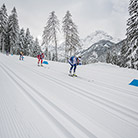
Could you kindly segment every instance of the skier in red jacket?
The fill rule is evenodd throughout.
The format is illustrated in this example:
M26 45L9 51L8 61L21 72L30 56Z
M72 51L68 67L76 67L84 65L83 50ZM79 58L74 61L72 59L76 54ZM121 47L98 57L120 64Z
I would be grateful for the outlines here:
M43 52L42 54L37 55L38 61L38 67L39 65L40 60L41 62L41 66L44 66L42 65L44 57L44 56Z

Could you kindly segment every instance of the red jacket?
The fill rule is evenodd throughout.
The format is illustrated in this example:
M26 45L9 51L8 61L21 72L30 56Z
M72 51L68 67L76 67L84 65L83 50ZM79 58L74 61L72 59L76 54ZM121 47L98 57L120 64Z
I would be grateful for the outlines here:
M39 59L43 59L44 58L44 54L42 53L41 55L37 55L38 60Z

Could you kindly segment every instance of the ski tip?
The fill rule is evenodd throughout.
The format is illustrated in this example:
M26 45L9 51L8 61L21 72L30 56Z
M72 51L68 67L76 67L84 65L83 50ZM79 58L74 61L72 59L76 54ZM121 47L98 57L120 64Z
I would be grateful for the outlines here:
M45 67L42 65L36 65L40 67Z
M67 75L73 77L73 75L71 74L69 74Z
M76 75L72 74L68 74L69 76L74 77L79 77Z

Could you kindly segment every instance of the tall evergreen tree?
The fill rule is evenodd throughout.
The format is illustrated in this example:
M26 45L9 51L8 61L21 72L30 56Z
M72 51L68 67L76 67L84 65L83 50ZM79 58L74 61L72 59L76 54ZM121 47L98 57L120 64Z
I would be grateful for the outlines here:
M128 45L127 50L126 55L125 55L127 60L126 61L126 66L131 68L135 68L138 69L138 0L130 0L129 8L129 12L130 18L128 19L127 26L128 26L127 31L127 47Z
M112 53L108 52L106 58L106 63L111 63L111 54Z
M71 41L70 43L71 39L70 41L71 28L72 20L72 16L68 10L64 18L63 19L63 23L62 21L63 24L62 29L64 34L65 40L65 56L66 62L68 59L68 55L69 57L68 53L70 48L70 45Z
M54 53L55 57L56 58L54 58L56 62L58 60L57 49L57 34L59 30L59 20L57 18L57 16L56 16L54 11L53 10L50 14L50 15L45 27L44 26L43 37L42 35L43 39L42 45L44 45L47 49L48 52L48 45L52 44L53 45L54 43L55 47L55 55Z
M128 48L128 47L126 39L125 39L122 44L121 51L120 55L121 53L120 58L120 62L119 66L124 67L126 67L126 58L127 60L126 55Z
M20 30L19 37L19 46L18 53L21 52L25 53L24 52L24 48L25 42L25 30L23 28Z
M33 57L37 57L38 53L39 55L41 51L42 52L37 38L36 38L33 46L32 55Z
M45 58L50 60L48 49L46 46L44 52Z
M31 34L30 45L29 45L29 56L32 56L32 53L33 53L33 47L34 47L34 39L33 36ZM39 44L39 43L38 43ZM40 46L40 45L39 46Z
M48 54L49 60L53 59L51 57L51 53L50 50Z
M4 52L6 48L5 49L5 44L6 38L5 40L7 33L7 23L8 19L7 10L5 4L3 4L0 10L0 48L2 52Z
M25 40L24 51L24 55L28 55L27 56L31 55L32 51L33 43L33 37L31 36L29 28L26 29Z
M69 56L74 55L77 49L80 48L80 41L77 29L77 27L72 20L72 16L68 10L66 13L66 14L63 19L63 24L62 29L64 34L65 40L65 56L66 60L67 60Z
M8 26L8 31L9 39L10 43L9 41L10 45L10 53L15 53L16 55L18 51L17 51L19 44L19 27L17 15L16 8L14 7L10 16L9 15Z
M52 56L52 61L55 61L56 56L55 56L54 52Z

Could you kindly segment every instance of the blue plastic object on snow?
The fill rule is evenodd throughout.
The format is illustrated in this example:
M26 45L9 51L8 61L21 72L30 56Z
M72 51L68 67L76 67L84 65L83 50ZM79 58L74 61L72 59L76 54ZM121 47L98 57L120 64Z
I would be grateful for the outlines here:
M48 62L47 61L43 61L43 64L48 64Z
M138 80L134 79L129 85L132 85L138 87Z

